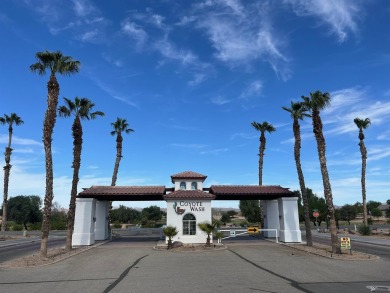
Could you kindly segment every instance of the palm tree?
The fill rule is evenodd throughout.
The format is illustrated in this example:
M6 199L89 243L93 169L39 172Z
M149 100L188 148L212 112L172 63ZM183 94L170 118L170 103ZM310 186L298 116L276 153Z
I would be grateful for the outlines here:
M8 145L5 149L5 156L4 177L4 187L3 204L2 223L1 230L4 234L7 226L7 211L8 193L8 189L11 165L10 162L12 152L11 143L12 142L13 126L14 125L18 126L24 123L22 119L15 113L11 113L10 115L4 114L4 117L0 117L0 123L3 125L8 124L8 132L9 134Z
M366 195L365 176L366 172L366 168L367 152L364 142L364 136L363 129L367 129L371 123L370 119L368 118L364 119L356 118L355 117L354 122L359 129L359 134L358 136L360 141L359 144L361 154L362 158L362 163L361 180L362 190L363 212L363 217L364 225L366 226L368 225L367 214Z
M122 157L122 143L123 141L122 132L124 132L128 134L135 131L133 129L129 128L129 125L126 120L118 117L116 121L112 123L111 124L113 128L113 131L111 131L111 135L117 135L116 140L116 151L117 149L116 157L113 174L112 177L112 181L111 186L115 186L117 178L119 167L120 162ZM109 231L111 231L111 227L110 223L111 223L110 217L112 209L112 201L110 201L109 204L109 208L108 227Z
M167 226L163 228L163 232L166 237L168 237L168 244L167 249L173 248L172 247L172 238L178 234L178 230L173 226Z
M213 233L215 229L216 224L211 224L207 222L203 222L205 223L199 223L198 226L201 230L207 234L206 242L206 246L209 247L211 246L210 242L211 240L211 236L210 238L211 233Z
M259 157L259 185L262 186L262 182L263 164L264 153L266 145L265 131L266 132L271 133L276 131L275 127L271 124L265 121L261 124L255 121L250 124L258 131L260 131L260 136Z
M259 170L258 174L259 178L259 186L262 186L263 162L264 154L266 144L265 132L271 133L275 131L276 131L275 127L271 124L265 121L263 123L259 123L254 121L250 124L258 131L260 131L260 136L259 141L260 139L259 154ZM260 215L260 222L263 222L263 212L262 208L261 201L255 200L245 201L240 201L240 205L243 206L252 206L252 208L251 209L255 211L258 207Z
M326 145L322 130L323 126L322 121L320 115L320 111L325 109L330 103L331 99L329 93L323 93L319 91L313 92L315 93L310 93L310 97L302 97L306 107L311 110L313 130L316 140L321 172L322 176L324 191L324 195L327 206L328 214L330 222L331 244L333 253L340 253L340 246L339 248L337 233L335 217L335 211L334 207L331 187L326 161Z
M312 237L310 223L310 219L308 198L306 192L305 182L300 159L301 142L300 127L299 120L303 120L304 117L312 117L307 113L307 109L308 110L302 102L296 102L298 103L291 102L291 108L283 107L281 108L288 112L293 120L293 131L295 140L294 147L294 156L296 164L297 171L301 192L303 202L305 223L306 237L306 242L308 246L313 246Z
M41 231L41 258L47 258L47 243L50 229L51 209L53 198L53 172L52 151L51 147L53 130L55 126L59 92L60 88L56 78L56 73L67 75L73 74L79 71L80 62L72 59L70 56L65 56L59 51L54 52L46 51L36 53L36 58L38 62L30 66L31 72L36 72L40 75L44 75L46 70L50 70L50 77L47 86L48 92L47 103L47 107L44 120L43 131L43 138L45 154L46 178L46 185L44 202L43 217Z
M116 140L116 151L117 149L116 159L114 167L114 171L113 173L111 186L115 186L116 184L117 176L119 168L119 166L122 156L122 143L123 141L122 132L124 132L128 134L135 131L133 129L129 128L129 124L127 123L126 119L118 118L115 122L111 124L114 130L112 132L111 130L111 135L117 135Z
M72 248L72 236L74 227L75 209L76 205L77 187L79 179L79 173L81 162L82 143L83 141L82 137L83 133L82 130L81 119L85 119L87 120L94 119L98 116L104 116L104 113L99 111L91 112L95 104L86 98L80 98L76 97L74 101L64 98L64 100L66 105L59 107L58 112L60 117L67 117L74 116L74 121L72 126L73 146L73 161L72 165L73 171L73 175L71 192L70 201L67 219L67 231L66 250L70 251Z

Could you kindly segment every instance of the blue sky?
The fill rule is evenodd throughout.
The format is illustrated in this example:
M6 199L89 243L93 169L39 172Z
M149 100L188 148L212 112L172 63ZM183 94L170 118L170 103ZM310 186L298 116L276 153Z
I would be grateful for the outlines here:
M322 115L327 146L327 158L335 205L361 201L360 173L361 159L358 143L358 130L353 121L354 117L371 118L372 124L365 132L368 152L367 175L367 199L383 202L390 198L390 35L388 31L390 16L390 1L249 1L227 0L184 1L113 1L2 0L0 4L0 37L2 41L0 59L0 92L2 101L1 115L16 112L26 122L14 129L9 196L37 194L43 197L45 188L45 171L42 138L42 126L46 104L48 75L40 76L29 71L29 66L35 62L35 52L59 50L81 62L80 73L69 77L57 76L61 88L59 105L63 104L63 98L87 97L96 104L95 109L105 112L105 117L83 122L84 138L79 188L110 184L115 158L115 137L110 136L111 124L117 117L126 118L135 132L125 136L123 153L117 185L165 185L171 188L170 175L189 170L207 175L206 187L215 184L257 184L259 134L251 126L252 121L272 123L278 130L267 137L263 184L299 189L293 153L292 119L281 108L316 90L331 93L332 104ZM72 154L71 119L58 118L54 131L53 144L55 202L68 207L72 173ZM316 145L309 120L302 122L302 164L307 186L322 197L323 192ZM0 127L0 147L6 147L8 133L6 127ZM213 206L238 207L238 202L215 202ZM143 207L155 203L139 202L128 206Z

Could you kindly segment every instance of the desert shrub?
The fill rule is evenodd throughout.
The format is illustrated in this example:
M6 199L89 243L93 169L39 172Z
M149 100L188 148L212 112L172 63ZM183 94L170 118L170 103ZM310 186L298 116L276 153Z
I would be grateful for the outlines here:
M371 229L369 225L365 226L367 225L362 225L358 227L358 232L362 235L363 235L367 236L371 234Z
M118 222L120 221L115 221L113 224L113 228L119 229L119 227L120 229L122 225Z
M370 225L374 224L373 223L373 219L372 218L368 218L367 220L367 224Z
M243 227L247 227L249 224L246 220L242 220L241 222L240 220L239 226Z
M23 225L21 224L19 224L12 222L12 225L9 225L9 230L12 231L22 231L23 229Z
M37 222L37 223L30 224L28 228L30 229L28 230L41 230L41 222Z

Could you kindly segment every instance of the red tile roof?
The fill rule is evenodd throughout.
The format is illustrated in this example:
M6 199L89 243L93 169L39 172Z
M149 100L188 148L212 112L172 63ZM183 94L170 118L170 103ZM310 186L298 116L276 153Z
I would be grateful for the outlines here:
M141 201L158 200L163 200L163 196L165 193L165 186L93 186L79 193L78 197L83 198L95 198L99 200L109 200L113 201L118 200Z
M216 196L215 200L241 200L262 199L266 200L279 198L280 197L292 197L296 195L288 189L280 186L269 186L247 185L212 185L210 188L210 192Z
M173 179L202 179L202 183L207 177L208 176L202 175L202 174L191 171L187 171L179 173L172 175L171 176L172 182L173 184Z
M172 199L214 199L215 197L215 195L205 192L198 190L179 190L165 195L163 196L165 200Z

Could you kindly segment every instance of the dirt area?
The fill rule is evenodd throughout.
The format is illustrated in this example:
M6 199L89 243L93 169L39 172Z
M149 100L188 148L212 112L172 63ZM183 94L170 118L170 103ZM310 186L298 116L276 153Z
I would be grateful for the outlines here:
M306 251L308 253L317 255L333 259L342 260L375 260L380 258L376 255L372 255L359 252L355 251L350 252L350 250L343 250L342 249L341 254L336 254L332 253L331 247L329 246L318 244L313 244L313 246L307 246L303 244L283 244L285 245L302 251Z

